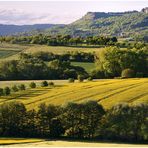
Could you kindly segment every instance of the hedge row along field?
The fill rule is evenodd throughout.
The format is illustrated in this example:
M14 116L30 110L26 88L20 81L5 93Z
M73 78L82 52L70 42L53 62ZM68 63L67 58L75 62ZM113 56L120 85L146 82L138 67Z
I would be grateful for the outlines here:
M97 101L104 106L104 108L108 109L112 107L114 105L120 102L126 102L131 104L135 103L139 103L143 102L148 103L148 92L147 87L148 83L148 79L144 78L140 79L123 79L101 80L97 80L90 82L84 82L66 83L65 81L65 84L61 83L63 85L56 85L56 82L54 87L39 87L32 89L28 88L27 90L15 93L13 93L9 96L1 96L0 99L0 104L15 100L23 102L26 105L27 109L31 109L35 108L36 109L39 104L44 102L47 104L61 105L70 102L81 102L91 100L95 100Z

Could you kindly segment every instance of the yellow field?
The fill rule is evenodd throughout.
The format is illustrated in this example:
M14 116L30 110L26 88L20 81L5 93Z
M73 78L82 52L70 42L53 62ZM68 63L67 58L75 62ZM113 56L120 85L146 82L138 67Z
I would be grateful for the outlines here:
M40 142L44 140L39 139L35 138L37 139L32 138L28 139L30 138L0 138L0 145L5 145L14 144L18 144L29 143Z
M76 141L60 140L54 140L40 139L24 138L0 138L0 145L3 145L3 147L34 147L141 147L139 148L148 146L147 144L131 144L121 143L109 142L93 141Z
M79 83L77 82L73 84L71 83L66 83L66 81L65 80L65 84L61 83L63 85L58 85L54 87L50 88L51 87L43 88L39 87L34 89L28 89L25 91L14 93L10 96L6 97L0 97L0 104L6 102L17 100L18 101L22 101L26 106L29 109L35 108L36 109L39 104L45 102L46 104L50 104L61 105L72 101L75 102L81 102L91 100L95 100L102 104L106 109L107 109L120 102L126 102L131 104L136 103L144 102L148 103L148 88L147 90L148 83L148 79L144 78L142 79L121 79L103 80L99 80L91 82L85 82Z

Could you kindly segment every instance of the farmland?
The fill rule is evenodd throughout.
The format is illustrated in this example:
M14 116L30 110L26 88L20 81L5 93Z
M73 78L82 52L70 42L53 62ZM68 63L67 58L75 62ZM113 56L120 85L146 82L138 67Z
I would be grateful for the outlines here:
M68 52L76 51L89 52L98 52L98 51L103 48L101 48L93 46L93 47L90 46L86 47L88 46L80 47L73 47L59 46L55 46L39 45L27 45L11 44L1 43L0 46L0 60L5 60L5 59L9 60L14 59L18 59L19 52L20 53L33 53L42 51L45 52L51 52L57 54L62 54Z
M95 63L85 62L71 62L72 65L77 66L83 67L88 73L92 71L94 68L95 70Z
M25 138L0 138L0 144L3 145L4 148L6 144L6 148L7 146L8 148L10 144L10 147L19 147L17 146L22 147L22 146L27 147L39 147L43 146L48 147L66 147L64 146L69 147L100 147L98 146L105 147L103 146L107 147L111 147L109 146L116 147L120 146L123 147L147 147L147 145L145 144L141 145L143 144L135 144L119 143L102 142L96 141L92 142L86 141L77 141L55 140L47 140L41 139Z
M21 45L11 44L1 43L0 46L0 60L9 59L16 57L17 57L18 53L23 52L30 46L26 45Z
M27 90L15 93L13 93L9 96L4 96L0 97L0 104L5 102L6 103L10 101L20 101L24 103L28 109L32 109L33 108L37 109L37 106L41 103L45 102L47 104L63 105L64 104L72 101L73 102L78 102L78 103L90 100L95 100L99 102L101 104L107 109L120 102L125 102L130 103L130 104L143 102L148 103L148 91L147 89L148 79L117 79L99 80L95 80L92 82L86 82L78 83L80 82L71 83L67 83L67 81L56 81L52 81L55 83L55 87L40 87L39 84L40 81L36 82L38 83L38 87L33 89L28 88ZM4 82L0 82L1 86L5 83ZM8 81L5 85L7 84L9 87L9 85ZM24 83L20 81L19 83ZM11 82L10 82L11 85L13 83Z

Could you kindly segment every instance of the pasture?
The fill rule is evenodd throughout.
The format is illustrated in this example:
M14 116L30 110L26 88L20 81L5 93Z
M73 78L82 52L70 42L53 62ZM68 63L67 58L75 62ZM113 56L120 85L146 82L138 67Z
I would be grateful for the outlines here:
M9 96L1 96L0 99L0 104L2 103L6 103L10 101L20 101L24 103L28 109L32 109L35 108L36 110L39 104L44 102L48 104L62 105L69 102L78 102L78 103L90 100L94 100L101 104L107 109L108 109L114 105L121 102L125 102L130 104L139 103L148 103L148 92L147 88L148 84L148 79L144 78L140 78L142 79L117 79L99 80L95 80L91 82L86 82L88 81L82 82L69 83L66 81L67 80L63 81L58 80L57 82L53 81L56 85L53 87L40 87L38 84L38 87L33 89L28 88L27 90L18 92L17 93L13 93ZM9 86L9 83L12 85L11 81L6 83L4 82L0 82L1 87L4 84ZM21 81L19 81L19 83L24 83ZM25 82L28 83L29 85L29 82ZM36 82L39 83L39 81ZM12 83L15 84L15 82Z
M33 53L42 51L43 52L51 52L57 54L63 54L69 52L77 51L84 52L98 52L102 49L104 48L97 47L93 46L95 47L88 46L80 47L81 46L76 47L60 46L55 46L39 45L34 45L32 44L26 45L12 44L0 43L0 60L7 60L18 59L20 53Z
M33 53L41 51L46 52L51 52L57 54L61 54L69 52L77 51L84 52L97 52L101 49L103 48L95 47L91 47L87 46L83 47L79 46L78 47L62 46L55 46L39 45L35 45L31 47L26 50L25 52L29 53Z
M0 60L11 59L9 60L14 59L16 58L14 57L17 57L20 52L24 52L28 47L29 49L29 45L20 45L12 44L0 43Z
M72 65L77 66L83 67L89 74L94 68L95 70L95 63L85 62L71 62Z

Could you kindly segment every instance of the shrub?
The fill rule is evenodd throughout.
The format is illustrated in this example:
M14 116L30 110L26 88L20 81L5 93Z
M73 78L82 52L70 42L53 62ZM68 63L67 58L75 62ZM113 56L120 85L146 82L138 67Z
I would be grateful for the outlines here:
M47 87L48 86L48 82L46 81L42 81L41 83L41 87Z
M5 87L3 91L4 95L7 95L5 96L10 95L11 90L10 89L9 87Z
M13 86L11 87L13 88L11 88L13 92L17 92L18 91L18 87L15 85Z
M29 88L36 88L36 83L32 82L31 82L29 86L31 87Z
M74 83L75 80L73 78L69 78L68 81L70 83Z
M97 69L93 70L91 73L91 77L97 79L102 79L106 78L105 73L104 71Z
M18 86L19 90L26 90L26 88L24 84L21 84Z
M0 95L1 97L4 93L3 92L3 88L0 88Z
M53 82L49 82L48 85L50 86L54 86L54 83Z
M88 81L92 81L94 79L92 77L88 77L87 79Z
M78 80L79 82L83 82L84 81L84 77L82 75L78 75Z
M124 78L131 78L135 76L135 74L134 70L127 68L129 69L124 69L121 74L121 77Z

